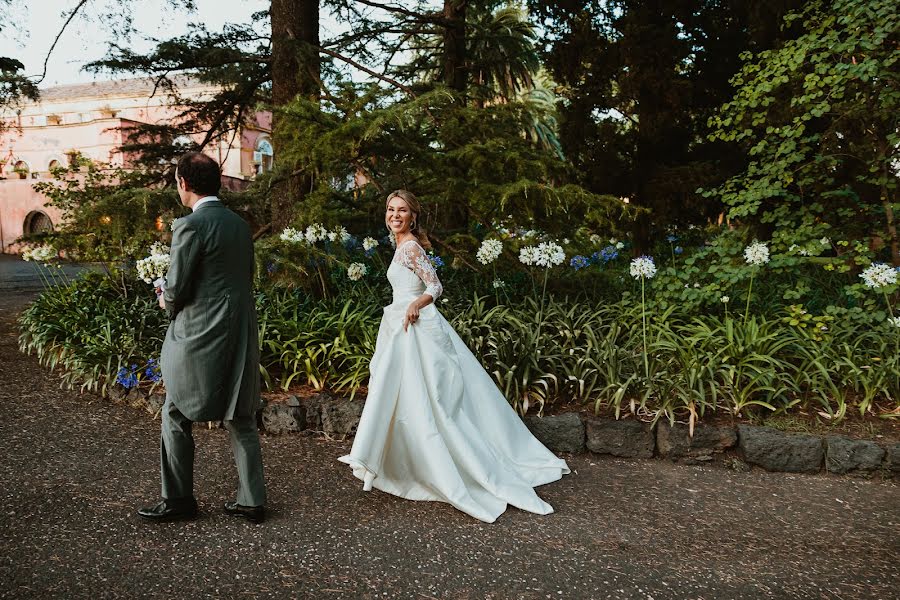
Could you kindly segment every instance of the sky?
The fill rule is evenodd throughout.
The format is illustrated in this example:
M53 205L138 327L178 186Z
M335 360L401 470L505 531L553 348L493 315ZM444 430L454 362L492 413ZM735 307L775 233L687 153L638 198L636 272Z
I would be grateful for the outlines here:
M222 30L223 24L249 22L251 13L267 9L270 0L194 0L198 10L193 14L175 9L171 0L135 0L130 3L134 27L138 32L127 40L135 51L149 50L153 45L146 37L165 39L187 33L189 22L203 22L210 31ZM89 12L73 21L65 31L49 60L47 74L40 87L109 79L109 74L93 74L82 71L83 64L106 56L107 44L113 38L108 25L97 22L107 18L110 25L121 21L116 13L121 0L91 0ZM25 66L25 72L28 76L41 74L46 55L65 20L63 13L69 13L78 0L40 0L40 2L15 2L8 9L8 19L0 37L0 56L17 57Z

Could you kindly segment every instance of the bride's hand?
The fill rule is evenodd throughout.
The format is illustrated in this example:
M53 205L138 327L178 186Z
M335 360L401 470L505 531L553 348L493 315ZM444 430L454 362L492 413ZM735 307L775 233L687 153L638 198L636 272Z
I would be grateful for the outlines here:
M407 331L410 324L415 324L419 317L419 309L417 303L413 301L409 306L406 312L404 323L404 331Z

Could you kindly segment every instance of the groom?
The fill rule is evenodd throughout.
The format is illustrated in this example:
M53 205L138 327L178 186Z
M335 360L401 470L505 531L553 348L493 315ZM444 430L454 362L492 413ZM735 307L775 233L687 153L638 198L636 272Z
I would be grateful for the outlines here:
M253 246L248 224L216 199L222 181L218 164L205 154L190 152L181 157L177 164L176 181L181 203L194 212L174 222L169 271L159 290L159 303L171 319L161 353L161 369L166 388L166 400L162 408L161 457L162 500L156 505L138 510L140 517L155 521L194 519L198 511L193 492L194 442L191 431L193 421L222 421L229 431L239 478L237 499L224 504L225 513L257 523L264 521L265 489L260 445L255 416L260 401L258 331L252 290L254 267Z

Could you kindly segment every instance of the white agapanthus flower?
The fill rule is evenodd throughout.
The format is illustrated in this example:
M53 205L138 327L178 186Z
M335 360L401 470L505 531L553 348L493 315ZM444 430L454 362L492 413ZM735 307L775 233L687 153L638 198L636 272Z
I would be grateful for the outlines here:
M831 243L829 239L830 238L824 237L819 240L819 241L822 246L829 246Z
M720 297L720 301L727 304L730 300L730 297L726 295L724 295Z
M314 223L307 227L304 234L306 241L311 244L328 239L328 230L320 223Z
M897 278L898 272L890 266L884 263L873 263L859 275L863 280L865 285L870 288L877 290L897 283Z
M493 288L496 289L500 289L505 287L506 283L501 279L497 278L492 283Z
M600 244L602 239L598 234L592 234L589 238L590 243L595 246Z
M657 270L652 258L647 255L632 259L630 266L630 275L636 279L646 278L649 279L655 276Z
M502 241L491 239L483 241L479 249L476 254L476 259L482 264L487 265L493 262L501 255L503 246Z
M351 236L344 226L337 226L334 230L326 233L326 236L329 241L334 242L338 241L344 243L349 240Z
M367 252L375 248L379 245L379 242L375 239L371 237L365 237L362 243L363 249Z
M530 266L535 264L537 259L537 247L532 246L528 246L520 249L519 255L519 259L521 263L525 265Z
M51 246L43 245L24 251L22 254L22 259L26 261L46 262L56 257L58 253Z
M562 247L554 242L543 242L537 246L535 257L535 265L547 268L561 265L565 260L565 253Z
M357 281L367 274L367 268L365 264L359 263L353 263L348 267L347 274L349 279L353 281Z
M304 234L300 231L296 229L288 227L283 230L279 237L283 241L294 243L298 243L305 240Z
M619 241L620 242L616 242L615 247L619 250L623 249L625 245L623 242Z
M749 265L760 266L769 262L769 250L766 245L757 241L755 241L744 249L744 259Z
M889 324L894 326L895 327L900 328L900 316L896 316L894 317L890 317L888 318L888 322Z

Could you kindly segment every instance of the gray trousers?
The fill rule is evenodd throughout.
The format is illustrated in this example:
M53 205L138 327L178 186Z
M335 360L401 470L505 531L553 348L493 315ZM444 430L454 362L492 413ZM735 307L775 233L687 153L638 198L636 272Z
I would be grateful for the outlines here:
M192 421L186 418L168 398L162 408L160 457L161 471L162 497L166 499L184 499L193 497L194 440L192 434ZM239 417L232 420L222 421L229 432L237 470L239 483L236 502L244 506L263 506L266 500L261 451L255 417Z

